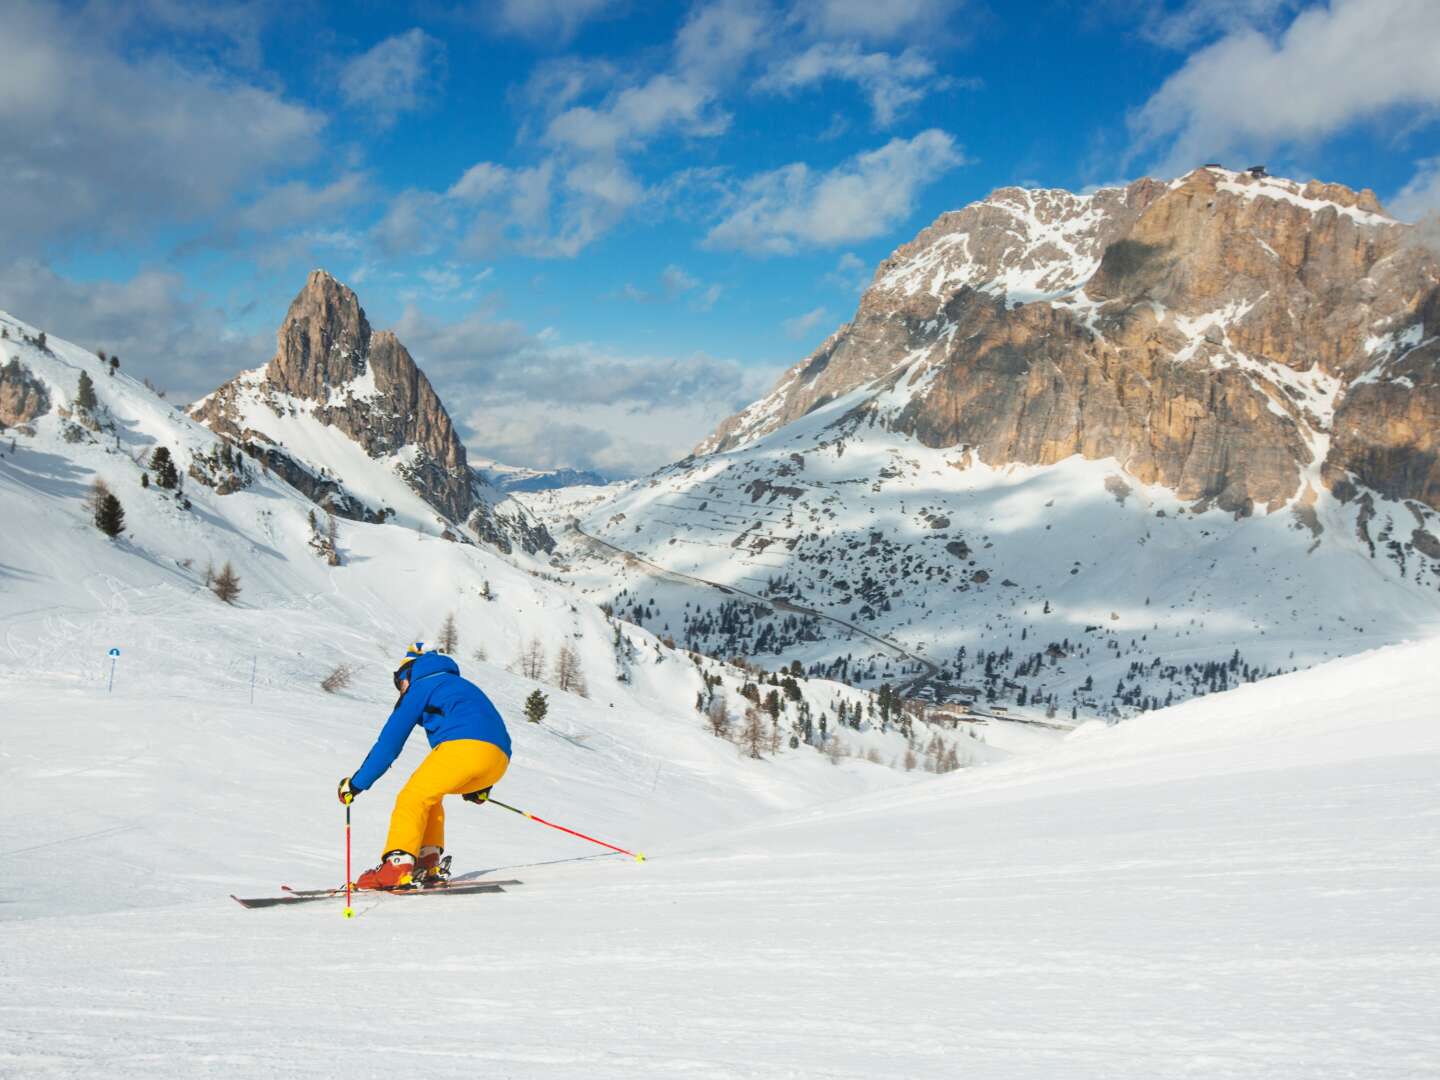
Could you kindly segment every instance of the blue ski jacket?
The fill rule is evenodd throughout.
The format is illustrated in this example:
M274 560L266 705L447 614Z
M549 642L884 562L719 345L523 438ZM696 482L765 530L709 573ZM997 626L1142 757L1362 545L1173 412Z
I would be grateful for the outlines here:
M420 655L410 666L410 684L382 729L375 744L351 780L351 788L358 793L370 788L394 763L414 727L418 724L425 729L431 749L445 742L464 739L484 741L496 745L509 757L511 753L511 741L502 717L487 696L476 686L460 676L458 666L451 657L438 653Z

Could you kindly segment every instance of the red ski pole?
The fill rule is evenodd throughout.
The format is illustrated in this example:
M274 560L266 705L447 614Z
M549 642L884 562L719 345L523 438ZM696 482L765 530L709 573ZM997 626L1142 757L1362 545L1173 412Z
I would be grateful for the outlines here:
M628 855L638 861L646 861L643 853L632 852L601 840L586 835L569 828L545 820L531 813L509 805L494 799L487 794L482 796L482 801L491 803L502 808L518 814L532 821L558 830L614 851Z
M345 852L346 874L346 900L344 912L344 918L353 918L354 913L351 904L351 814L350 805L354 797L347 795L345 799Z

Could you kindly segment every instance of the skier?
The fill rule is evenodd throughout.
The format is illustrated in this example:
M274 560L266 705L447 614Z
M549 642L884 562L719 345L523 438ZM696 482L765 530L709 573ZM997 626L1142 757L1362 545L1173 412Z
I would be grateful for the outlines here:
M392 676L400 697L377 740L357 772L339 782L339 799L344 804L371 787L394 762L417 723L425 729L432 749L397 796L380 865L363 873L355 884L359 890L438 884L448 878L448 858L441 862L444 845L443 795L460 794L469 801L481 803L507 770L512 745L504 721L485 693L461 676L453 658L437 652L424 653L423 643L416 642Z

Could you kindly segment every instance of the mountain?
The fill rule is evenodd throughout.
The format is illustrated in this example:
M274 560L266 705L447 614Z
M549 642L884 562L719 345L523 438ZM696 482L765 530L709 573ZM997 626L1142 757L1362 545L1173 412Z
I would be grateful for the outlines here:
M348 519L376 521L394 517L415 527L436 527L455 537L462 527L506 554L516 546L530 554L551 549L551 537L518 505L469 467L466 452L439 397L404 346L391 331L373 331L355 293L322 270L314 270L290 307L277 335L277 354L263 367L241 374L193 406L190 414L274 470L329 511Z
M611 479L593 470L584 470L567 467L549 470L539 470L523 467L506 465L496 462L482 462L475 465L491 485L504 492L531 493L554 490L571 487L602 487L612 483Z
M771 394L726 423L698 449L702 453L741 445L881 376L903 379L904 403L875 420L932 448L964 447L989 464L1052 464L1072 455L1118 459L1140 482L1164 485L1188 502L1210 501L1234 513L1277 508L1328 488L1346 499L1358 487L1440 508L1440 261L1414 239L1414 228L1388 218L1371 193L1206 167L1168 184L1149 179L1086 196L1011 188L941 219L882 263L854 318L783 378Z
M1427 631L1440 617L1440 522L1435 443L1440 436L1440 267L1407 226L1388 217L1370 193L1209 167L1170 183L1148 180L1087 195L1010 188L940 219L882 263L854 318L683 461L596 499L561 500L551 514L576 580L594 596L682 643L722 655L767 656L866 685L887 681L1007 706L1118 716Z
M367 705L382 717L396 652L417 639L438 645L447 622L455 628L451 654L501 701L513 724L527 695L538 689L550 695L556 718L541 740L566 741L576 719L603 744L629 748L600 768L642 769L653 787L656 761L682 771L698 760L733 783L746 783L747 769L776 767L777 785L838 792L901 780L913 769L950 769L1009 756L1007 732L889 711L871 695L831 681L771 675L681 651L582 598L519 553L506 557L484 544L453 542L397 519L319 521L312 497L214 431L89 352L0 313L0 506L4 506L0 614L9 648L0 657L0 687L45 685L47 694L105 692L112 646L120 649L121 685L162 724L175 724L174 701L238 703L252 694L293 702L295 732L304 735L306 709L348 721L320 684L344 666ZM356 449L322 459L381 490L382 470ZM113 539L96 527L95 501L106 491L121 503L124 523ZM316 423L304 450L343 448L350 438ZM227 564L240 580L239 600L222 604L211 586ZM762 763L731 743L752 725ZM758 780L759 802L784 804L791 794L770 795Z

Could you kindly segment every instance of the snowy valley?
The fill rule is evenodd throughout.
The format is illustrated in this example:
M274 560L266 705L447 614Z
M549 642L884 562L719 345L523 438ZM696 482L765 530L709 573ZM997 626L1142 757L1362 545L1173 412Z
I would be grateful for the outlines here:
M584 1077L1380 1077L1433 1075L1440 1045L1427 1018L1440 991L1440 794L1440 553L1436 512L1417 471L1341 467L1327 457L1345 395L1323 368L1248 367L1243 318L1202 324L1155 298L1100 299L1113 233L1089 204L982 282L920 245L880 268L874 290L932 281L931 310L885 311L872 291L853 324L692 455L643 479L607 485L470 459L433 387L393 333L372 331L354 293L322 270L312 273L281 324L275 356L182 410L98 354L0 312L0 855L0 1076L390 1076L389 1054L433 1075ZM1069 319L1119 339L1144 320L1191 362L1272 402L1304 454L1176 483L1166 464L1054 441L1034 461L912 423L964 360L962 321ZM450 801L457 880L506 883L481 896L362 894L345 921L339 901L248 912L229 900L342 879L344 833L333 785L359 764L394 699L389 672L415 639L450 652L506 715L517 752L497 797L647 856L640 863L502 811ZM1429 377L1432 314L1409 293L1365 345L1372 362L1348 389ZM353 806L356 862L380 854L391 798L426 750L415 735L398 764ZM1132 229L1170 188L1095 196ZM1270 200L1366 228L1388 228L1376 210ZM1237 421L1217 436L1239 460L1255 431ZM972 243L942 220L940 254ZM897 319L920 338L886 352ZM1038 264L1051 245L1066 249L1069 269Z

